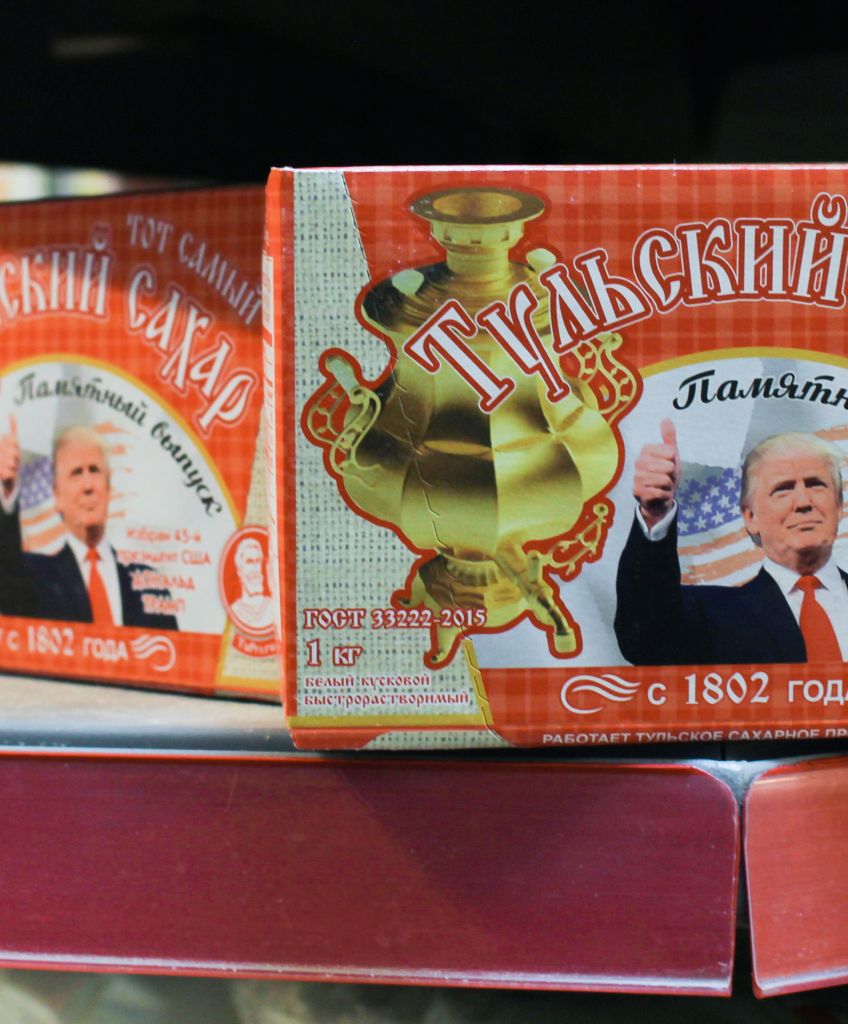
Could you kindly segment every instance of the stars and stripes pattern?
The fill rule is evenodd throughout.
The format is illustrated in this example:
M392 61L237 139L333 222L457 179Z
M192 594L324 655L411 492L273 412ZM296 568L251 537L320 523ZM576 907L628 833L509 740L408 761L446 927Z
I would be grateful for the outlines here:
M710 468L688 464L684 470L684 479L678 491L678 545L683 583L691 584L740 585L758 573L763 556L761 549L754 545L743 526L739 507L741 480L741 468ZM835 444L848 458L848 425L817 431L818 436ZM839 548L848 541L848 523L843 519L836 545L837 561L840 554ZM843 477L847 473L843 464Z
M61 518L55 508L52 486L52 470L50 457L41 456L25 464L21 469L20 492L21 524L24 550L51 553L57 550L62 544L65 531Z

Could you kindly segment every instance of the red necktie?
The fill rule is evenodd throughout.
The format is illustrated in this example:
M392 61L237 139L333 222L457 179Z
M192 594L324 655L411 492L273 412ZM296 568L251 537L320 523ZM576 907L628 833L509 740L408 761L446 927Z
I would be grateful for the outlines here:
M89 548L87 552L86 557L90 564L90 572L88 588L89 597L92 613L92 621L99 625L113 625L114 621L105 585L97 567L97 563L100 559L99 553L93 548Z
M808 662L821 661L842 661L841 650L833 627L827 614L815 597L815 590L823 586L815 575L802 575L798 581L797 586L803 593L799 624L805 643Z

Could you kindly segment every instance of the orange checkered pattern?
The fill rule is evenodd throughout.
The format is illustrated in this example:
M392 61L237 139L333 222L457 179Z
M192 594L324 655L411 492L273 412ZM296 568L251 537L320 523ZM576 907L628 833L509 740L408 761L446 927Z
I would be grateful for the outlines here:
M546 201L546 213L525 225L524 239L512 250L515 260L537 247L546 247L566 261L597 247L608 251L610 274L632 278L631 256L635 241L648 228L672 229L683 223L747 217L780 217L800 221L809 218L811 200L820 192L840 193L848 184L848 171L838 167L771 166L765 167L667 167L476 169L349 170L346 176L372 277L377 282L404 268L438 261L444 257L426 222L408 213L413 198L438 189L482 184L532 192ZM639 366L712 348L749 344L758 337L768 337L770 345L822 350L822 331L833 331L833 317L828 311L789 303L765 303L741 301L695 308L677 307L669 317L656 316L627 328L627 358Z
M243 187L129 195L91 199L11 204L0 206L0 266L28 255L70 247L92 248L112 255L113 267L107 301L108 319L57 311L12 318L0 307L1 374L18 363L57 356L115 368L157 394L164 409L172 409L190 428L194 442L205 453L235 511L237 526L244 521L262 405L261 324L261 259L264 205L261 187ZM197 351L212 350L223 336L231 346L226 368L250 372L256 381L243 416L234 424L218 423L204 434L197 419L208 404L199 380L180 394L162 375L163 354L154 344L128 328L127 291L131 275L144 265L150 269L156 292L147 299L151 306L176 288L211 315L209 334L200 332ZM37 672L206 693L218 692L225 651L224 635L175 632L170 637L175 646L175 663L165 676L154 674L144 662L104 666L103 662L81 656L60 667L47 655L0 647L0 667L17 671ZM245 281L244 303L251 294L257 301L252 317L241 315L216 285L235 269L234 287ZM225 689L274 699L277 682L245 678L227 684ZM187 264L198 257L200 244L205 244L204 262L218 254L218 266L227 265L221 279L208 281ZM145 631L123 627L112 630L113 639L127 643ZM86 625L73 625L76 640L107 634ZM24 631L33 624L26 620L3 619L0 625Z
M408 212L415 198L440 189L483 185L531 192L544 200L545 213L525 225L524 235L511 257L519 261L535 248L551 249L567 265L578 255L600 248L608 252L608 274L634 280L632 260L635 243L647 229L673 230L684 223L743 218L780 218L798 222L809 220L811 201L821 192L846 195L848 169L839 166L667 167L538 168L357 168L343 171L372 284L404 270L442 261L445 252L431 237L429 224ZM667 316L656 313L624 329L626 362L640 371L668 360L723 349L765 346L848 357L844 313L798 302L741 300L698 306L677 305ZM482 669L482 674L494 731L513 743L539 744L546 729L575 729L573 721L564 726L559 688L569 665L564 659L561 669ZM623 728L629 719L670 736L681 731L742 728L767 718L774 728L821 719L821 708L801 708L775 698L767 710L756 704L690 707L678 686L661 712L645 700L580 722L589 733ZM272 251L284 256L274 291L288 300L286 313L277 311L277 382L284 390L277 409L283 436L298 429L291 387L282 370L294 339L291 286L294 250L292 173L274 172L269 193L269 223ZM295 505L291 489L279 499L284 627L290 700L296 698L295 625ZM304 745L353 746L371 741L378 730L359 727L352 716L348 732L344 725L301 732ZM782 694L790 675L787 666L731 666L749 674L757 668L766 670ZM651 669L650 681L669 685L681 678L681 670ZM294 474L292 445L285 450L286 474ZM843 720L844 710L831 708L830 721ZM627 668L631 678L648 678L643 670ZM597 673L622 671L618 666L592 668ZM702 676L711 666L693 666Z

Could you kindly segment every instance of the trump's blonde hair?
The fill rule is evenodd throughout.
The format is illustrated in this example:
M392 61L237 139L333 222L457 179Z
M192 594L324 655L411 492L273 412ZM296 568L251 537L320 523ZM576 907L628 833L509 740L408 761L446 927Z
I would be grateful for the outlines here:
M103 456L107 479L110 479L111 471L108 449L102 437L90 427L77 425L66 428L55 437L52 450L52 474L55 487L57 462L61 451L72 444L77 444L93 446L99 449Z

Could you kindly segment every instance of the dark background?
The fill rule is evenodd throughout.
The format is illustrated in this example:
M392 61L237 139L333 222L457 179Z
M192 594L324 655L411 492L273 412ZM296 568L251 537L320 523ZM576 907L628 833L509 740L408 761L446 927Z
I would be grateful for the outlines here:
M842 34L806 6L763 13L743 5L599 3L401 4L323 4L320 0L215 2L195 0L66 0L3 0L0 27L0 160L101 167L133 173L227 182L262 181L271 164L302 166L389 163L541 163L791 161L845 160L848 155L847 47Z
M848 160L848 44L843 33L810 4L768 9L728 3L542 2L342 4L308 0L212 0L0 0L0 160L111 169L135 176L209 182L262 182L270 165L315 166L414 163L661 163ZM633 1007L633 1019L652 1019L667 1003L671 1020L684 1004L601 996L545 994L537 1000L566 1009L604 1006L607 1020L613 1007ZM753 758L819 752L820 745L747 745L728 750L728 756ZM737 993L749 991L748 938L739 942ZM712 1019L713 1000L703 1000L682 1010L689 1019ZM705 750L675 745L671 757L705 756ZM818 998L844 1007L845 989L835 989ZM801 996L759 1005L771 1008L813 998ZM203 987L221 992L222 982L204 981Z

